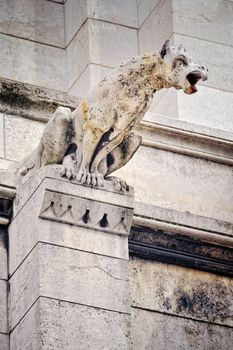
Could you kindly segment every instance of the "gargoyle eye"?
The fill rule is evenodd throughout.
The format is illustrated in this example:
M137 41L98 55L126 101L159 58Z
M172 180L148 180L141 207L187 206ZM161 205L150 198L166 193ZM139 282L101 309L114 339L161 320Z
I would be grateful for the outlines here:
M182 67L186 64L185 63L183 60L179 59L180 60L177 60L176 64L178 67Z

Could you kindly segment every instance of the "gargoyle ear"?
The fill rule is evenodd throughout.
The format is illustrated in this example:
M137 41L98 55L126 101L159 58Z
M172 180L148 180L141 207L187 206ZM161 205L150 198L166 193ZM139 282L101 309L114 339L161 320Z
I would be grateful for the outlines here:
M163 59L166 54L170 51L170 44L169 40L166 40L160 52L160 55L162 59Z

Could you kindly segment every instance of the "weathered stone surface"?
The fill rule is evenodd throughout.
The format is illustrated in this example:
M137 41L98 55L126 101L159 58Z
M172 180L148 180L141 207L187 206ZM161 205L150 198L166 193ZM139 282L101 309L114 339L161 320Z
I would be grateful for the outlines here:
M4 115L2 114L0 114L0 157L4 157Z
M56 46L64 47L64 30L63 7L54 2L46 1L23 0L19 1L15 0L11 1L4 0L1 2L0 25L0 32L27 39Z
M137 33L136 29L129 28L118 25L90 19L89 21L89 33L90 61L93 63L103 65L110 67L116 66L122 62L130 57L137 55L138 53Z
M64 49L58 48L29 41L2 34L0 34L0 56L1 62L0 73L1 77L14 80L22 81L31 84L45 87L62 91L67 91L67 80L66 78L67 74L66 55Z
M159 2L159 0L138 0L138 10L139 22L139 26L141 26L146 19L150 14L151 12L154 8Z
M208 68L210 72L208 82L205 83L205 86L207 86L232 92L233 90L233 49L232 47L214 43L203 40L198 39L183 35L175 34L173 35L174 43L177 44L182 43L186 49L190 52L195 52L195 58L199 60L199 62L208 62ZM222 64L223 60L224 56L224 65Z
M38 243L34 249L14 274L10 280L11 291L10 294L10 328L12 329L22 317L30 308L40 295L60 300L65 300L74 303L91 306L124 313L130 313L130 308L131 304L129 295L128 262L124 260L108 257L42 243Z
M6 333L8 332L7 317L7 282L2 280L0 280L0 316L1 314L0 321L0 333Z
M228 131L233 131L233 123L232 119L233 107L233 94L230 92L204 86L199 86L198 93L191 96L187 99L184 93L173 89L160 91L155 94L153 104L150 109L150 112L170 117L171 118L177 118L191 123L195 123L212 128L220 129ZM148 119L148 115L144 119ZM156 118L152 120L156 122Z
M197 123L203 125L210 127L224 130L233 132L233 121L232 117L233 111L233 93L231 92L223 91L207 87L200 86L198 94L191 96L188 102L185 98L184 94L179 92L177 97L178 101L179 119L189 122Z
M113 204L130 208L133 204L132 197L116 193L111 190L109 191L80 186L76 183L72 183L61 178L59 180L49 179L43 180L47 173L42 173L41 177L35 178L31 181L27 182L20 192L18 190L19 201L18 205L16 198L14 211L16 215L11 224L9 237L10 241L10 272L12 273L34 246L39 241L47 242L69 247L124 259L128 259L127 244L127 235L111 234L108 228L101 228L101 231L96 231L99 225L96 225L94 230L75 226L59 222L59 218L54 215L53 221L41 219L36 219L40 214L40 208L44 198L44 188L50 189L53 192L65 193L83 197L85 192L85 198L90 197L100 205L102 197L103 203ZM31 215L35 215L34 228L31 227ZM48 172L46 176L54 177L55 173ZM34 194L34 191L41 182L43 183ZM98 211L97 216L101 214L101 209L97 206ZM16 214L23 205L20 215ZM42 222L44 229L41 229ZM24 236L27 231L27 237ZM37 202L38 206L34 207Z
M210 41L224 45L232 46L233 36L233 4L228 1L210 0L206 1L198 0L194 2L191 0L172 0L173 14L173 24L174 32L179 33Z
M68 84L67 89L70 89L75 82L84 70L88 64L90 60L89 51L89 26L87 21L78 32L73 39L69 45L66 50L66 60L68 72ZM63 73L63 80L65 76Z
M13 160L18 160L32 151L38 144L42 133L45 126L45 124L27 119L19 118L13 116L5 115L5 140L6 154L6 158Z
M205 349L212 350L219 349L232 350L233 334L232 328L224 327L206 323L160 314L139 309L132 308L132 327L131 331L133 342L133 350L155 350L166 350L201 350Z
M5 233L0 231L0 266L0 279L2 279L7 280L8 276L7 269L7 253L6 248Z
M149 52L158 50L159 51L164 41L169 38L173 31L172 24L172 10L170 1L163 0L159 2L159 3L150 14L139 30L139 50L142 54L142 52ZM195 50L192 51L195 52Z
M232 299L233 287L233 282L231 278L221 277L216 275L177 266L155 262L148 261L136 258L130 259L130 280L132 299L132 305L142 309L146 309L168 314L182 316L233 327L233 303Z
M66 45L68 45L80 28L82 24L83 24L87 17L87 0L67 0L64 5L65 21L65 29L66 41Z
M137 0L126 0L128 1L122 0L87 0L88 4L88 16L94 18L108 21L109 22L121 24L131 27L138 27Z
M101 349L115 350L119 349L124 350L128 350L130 341L129 338L129 315L114 313L114 318L112 312L61 301L44 298L39 298L23 319L11 334L11 350L35 350L40 349L47 350L60 349L73 350L77 348L77 344L80 350L88 349L103 350Z
M105 67L98 65L93 64L89 64L69 91L70 94L81 98L82 97L89 91L94 88L95 85L103 79L106 75L110 73L112 69L107 67Z
M0 334L0 338L1 350L9 350L9 336L6 334Z
M135 187L135 200L144 203L151 204L169 209L173 209L198 215L222 220L232 222L232 211L233 185L232 168L229 166L208 161L175 153L163 151L146 147L140 147L133 159L121 169L116 172L116 176L122 177L131 185ZM138 168L138 164L143 164L143 181L142 174L134 171Z

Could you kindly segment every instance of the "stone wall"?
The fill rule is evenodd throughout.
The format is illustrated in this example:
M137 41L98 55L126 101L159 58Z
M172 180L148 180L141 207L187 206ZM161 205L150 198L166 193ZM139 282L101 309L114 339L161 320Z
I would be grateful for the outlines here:
M116 65L125 59L146 51L159 50L165 39L170 38L176 45L182 43L195 58L209 67L209 80L201 85L197 94L189 96L171 89L156 93L153 106L136 130L143 136L142 146L133 158L118 174L135 188L135 209L133 226L129 240L132 306L132 329L133 349L223 349L230 350L232 342L232 307L233 211L232 207L233 189L232 167L233 163L232 85L232 44L233 2L229 0L194 1L172 0L104 0L10 1L3 0L1 5L0 22L1 87L0 92L0 197L12 199L15 189L14 179L8 167L35 148L47 122L58 105L74 108L78 105L79 98ZM6 311L7 301L7 288L6 223L3 219L0 243L0 305L0 343L8 349L8 331Z

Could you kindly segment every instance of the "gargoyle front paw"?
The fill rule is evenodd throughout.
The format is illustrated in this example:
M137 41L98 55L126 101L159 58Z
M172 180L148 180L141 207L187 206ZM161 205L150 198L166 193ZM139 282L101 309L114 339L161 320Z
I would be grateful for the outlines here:
M60 175L63 177L65 177L69 179L70 180L75 178L75 170L74 166L70 165L62 165L62 170L61 168Z
M98 187L102 187L104 182L103 177L103 175L99 173L91 173L87 171L81 169L77 175L77 181L83 184L85 183L94 187L96 186Z
M117 177L111 176L107 177L106 176L106 180L111 181L113 182L115 190L119 192L123 192L124 193L129 191L129 187L127 183L124 180Z

